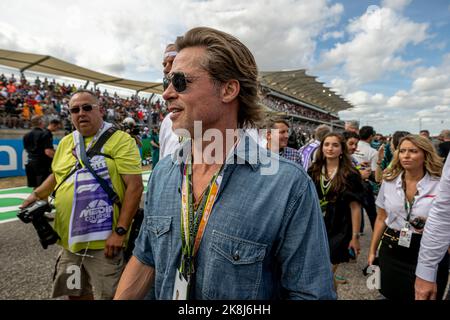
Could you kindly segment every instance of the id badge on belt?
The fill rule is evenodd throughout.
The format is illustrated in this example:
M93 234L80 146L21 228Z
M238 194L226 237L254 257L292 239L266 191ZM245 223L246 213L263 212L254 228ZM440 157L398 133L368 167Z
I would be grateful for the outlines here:
M411 240L412 236L412 231L411 231L409 223L406 223L404 228L401 229L400 232L399 240L398 245L401 246L408 248L410 247Z
M174 287L173 296L172 300L188 300L188 295L190 284L190 279L189 275L187 280L182 273L181 274L178 268L175 277L175 282Z

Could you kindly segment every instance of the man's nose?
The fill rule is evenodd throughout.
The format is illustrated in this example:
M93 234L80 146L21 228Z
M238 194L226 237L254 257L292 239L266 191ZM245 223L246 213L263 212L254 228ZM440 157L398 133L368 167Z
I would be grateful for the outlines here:
M177 97L177 93L172 84L171 82L169 85L164 91L162 95L163 99L167 101L170 101L176 98Z

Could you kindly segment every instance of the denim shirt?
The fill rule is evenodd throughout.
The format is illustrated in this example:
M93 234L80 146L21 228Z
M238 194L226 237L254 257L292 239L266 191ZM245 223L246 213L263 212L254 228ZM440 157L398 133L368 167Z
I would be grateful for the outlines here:
M253 139L245 134L225 164L221 186L196 257L195 266L194 299L335 299L327 238L318 199L314 185L302 167L259 147ZM172 299L176 271L181 261L181 237L180 233L182 165L168 156L159 162L149 179L145 203L145 216L133 254L141 263L155 268L155 281L152 294L156 299ZM270 175L265 170L272 166L277 167L277 173ZM175 154L182 154L186 144Z

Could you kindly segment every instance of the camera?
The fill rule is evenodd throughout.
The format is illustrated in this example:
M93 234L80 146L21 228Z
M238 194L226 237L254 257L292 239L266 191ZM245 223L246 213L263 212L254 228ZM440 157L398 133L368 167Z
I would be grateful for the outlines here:
M25 223L32 223L38 234L40 242L44 249L47 249L48 245L56 243L60 238L58 234L54 231L52 227L47 220L45 216L45 212L51 212L53 208L49 203L45 201L39 200L27 207L22 209L17 215L20 220Z
M425 220L419 217L416 217L416 218L409 222L416 230L422 230L425 226Z

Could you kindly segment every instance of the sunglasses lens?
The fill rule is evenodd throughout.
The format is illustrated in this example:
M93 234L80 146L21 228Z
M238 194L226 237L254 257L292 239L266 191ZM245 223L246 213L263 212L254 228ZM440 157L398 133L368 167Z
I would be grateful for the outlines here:
M174 73L172 78L172 82L174 87L176 91L180 93L184 91L186 88L186 79L184 74L182 73Z
M92 105L86 105L82 106L83 111L90 112L88 111L92 111L93 107Z
M84 110L82 111L89 112L93 110L93 106L91 105L83 105L81 108L82 109ZM69 112L72 114L76 114L80 112L80 108L81 107L76 107L69 109Z
M166 77L164 77L163 80L163 89L166 90L168 89L166 88L168 88L170 84L170 80Z

